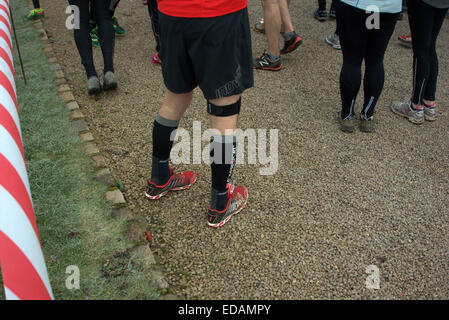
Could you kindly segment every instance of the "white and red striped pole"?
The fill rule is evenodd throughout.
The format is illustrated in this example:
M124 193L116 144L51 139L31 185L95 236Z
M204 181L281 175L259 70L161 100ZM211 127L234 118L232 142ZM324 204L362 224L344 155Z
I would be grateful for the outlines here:
M0 263L6 299L30 299L34 300L53 299L53 296L38 233L26 169L20 127L14 75L12 41L9 4L9 0L0 0Z

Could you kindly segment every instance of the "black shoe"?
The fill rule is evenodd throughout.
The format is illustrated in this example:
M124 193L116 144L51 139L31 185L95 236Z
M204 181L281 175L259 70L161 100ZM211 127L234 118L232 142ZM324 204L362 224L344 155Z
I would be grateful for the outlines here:
M329 17L333 19L336 19L336 11L334 7L331 7L329 13Z
M279 52L284 55L293 51L300 45L301 45L302 41L301 37L299 37L295 32L292 37L284 42L284 48Z
M316 10L314 13L314 18L321 22L323 22L327 20L327 12L324 10Z
M278 71L282 69L283 65L282 66L280 57L277 59L273 61L270 59L266 51L264 51L264 52L261 56L257 57L253 63L253 68L256 69L274 71Z

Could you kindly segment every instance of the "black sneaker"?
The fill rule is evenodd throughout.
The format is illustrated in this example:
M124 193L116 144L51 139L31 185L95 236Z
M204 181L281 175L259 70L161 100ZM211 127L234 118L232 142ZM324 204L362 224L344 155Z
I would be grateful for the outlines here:
M321 22L323 22L327 20L327 12L324 10L316 10L314 13L314 18Z
M291 52L295 50L298 46L302 44L302 40L295 32L292 37L288 40L284 41L284 48L279 52L282 54L286 54Z
M281 70L283 66L281 63L280 57L277 59L273 61L270 59L266 51L262 54L262 55L257 57L253 63L253 68L256 69L273 71L277 71Z

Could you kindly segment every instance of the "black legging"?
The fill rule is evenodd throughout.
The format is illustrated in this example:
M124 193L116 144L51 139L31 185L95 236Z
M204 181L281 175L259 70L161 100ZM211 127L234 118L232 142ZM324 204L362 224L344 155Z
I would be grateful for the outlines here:
M40 5L39 0L32 0L32 1L34 8L35 9L39 9L40 7Z
M436 41L448 9L441 9L435 8L425 3L421 0L409 1L408 7L409 21L412 37L412 43L414 56L413 63L413 83L412 102L417 105L423 105L423 99L431 101L435 101L435 95L437 83L438 69L438 59L436 49Z
M160 40L159 33L160 35L159 28L159 20L158 7L157 0L149 0L148 3L148 9L151 21L152 27L153 32L156 43L156 51L159 52L160 50Z
M114 47L115 33L113 29L111 15L109 9L111 0L91 0L93 3L94 13L95 19L98 25L99 33L99 37L104 63L104 73L110 71L114 71L113 63ZM71 5L78 6L80 13L80 28L74 30L74 35L77 48L81 57L82 63L85 69L87 77L97 76L93 60L92 41L90 36L89 19L89 1L85 0L68 0Z
M325 11L326 9L326 0L318 0L318 4L319 8L317 9ZM332 0L331 7L331 8L335 8L335 7L337 0Z
M366 26L366 20L371 14L347 4L338 1L336 5L338 29L343 56L343 64L340 75L340 87L342 106L341 116L343 120L350 115L354 115L354 104L361 85L361 65L365 60L364 90L364 104L362 110L362 114L368 118L373 115L375 106L383 88L384 80L384 70L383 61L385 52L389 41L394 30L397 19L397 14L385 13L380 13L380 29L368 29Z

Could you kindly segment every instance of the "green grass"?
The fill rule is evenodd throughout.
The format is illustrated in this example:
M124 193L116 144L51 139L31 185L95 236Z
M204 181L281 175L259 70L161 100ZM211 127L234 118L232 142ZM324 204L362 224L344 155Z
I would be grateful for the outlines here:
M90 159L84 155L83 145L77 135L72 129L65 104L59 96L42 49L43 45L36 30L31 22L23 22L22 17L27 14L27 0L17 0L12 3L15 19L17 34L20 44L28 83L25 87L16 51L15 56L16 81L22 132L27 167L38 226L51 284L56 299L155 299L159 295L150 289L146 280L146 272L130 262L126 250L130 245L123 236L124 223L111 218L111 208L103 198L107 187L93 181L94 169ZM66 267L74 264L80 268L80 290L69 290L65 286L67 276ZM3 288L0 277L0 299L4 298Z

